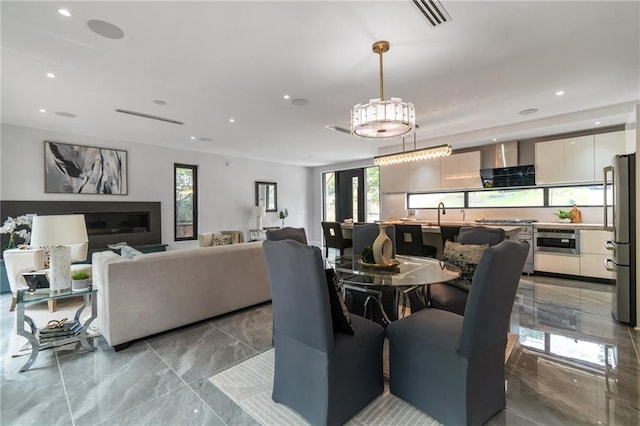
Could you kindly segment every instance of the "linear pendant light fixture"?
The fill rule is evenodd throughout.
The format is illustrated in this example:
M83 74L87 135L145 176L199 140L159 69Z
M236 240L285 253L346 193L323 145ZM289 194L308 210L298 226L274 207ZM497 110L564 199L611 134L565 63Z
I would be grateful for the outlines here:
M403 136L403 152L399 153L374 157L374 164L380 166L392 165L396 164L412 162L449 156L451 154L452 150L451 146L447 144L423 149L416 149L416 138L414 132L414 149L409 151L405 151L405 142Z
M377 41L372 46L373 52L379 55L380 79L380 98L374 99L370 99L368 104L358 104L354 106L351 112L351 132L358 136L370 138L386 138L398 136L405 134L415 129L415 108L413 104L409 102L402 102L402 98L390 98L390 100L384 100L383 77L383 62L382 55L389 50L390 46L389 42L385 41Z

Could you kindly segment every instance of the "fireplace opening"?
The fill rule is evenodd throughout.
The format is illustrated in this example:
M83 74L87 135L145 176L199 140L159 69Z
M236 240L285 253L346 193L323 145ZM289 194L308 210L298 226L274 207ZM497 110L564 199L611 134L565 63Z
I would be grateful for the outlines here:
M139 233L151 232L150 221L150 212L103 212L101 213L84 213L87 230L88 235L107 235L116 234Z

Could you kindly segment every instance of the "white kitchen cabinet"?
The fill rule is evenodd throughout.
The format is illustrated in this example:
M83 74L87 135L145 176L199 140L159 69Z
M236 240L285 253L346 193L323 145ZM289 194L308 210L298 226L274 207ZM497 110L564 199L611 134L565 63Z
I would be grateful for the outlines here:
M584 136L566 139L563 140L564 168L564 182L592 182L595 180L594 167L594 139L593 135Z
M556 273L580 276L580 256L575 255L556 253L544 253L538 252L534 254L534 262L535 270L538 271Z
M441 162L439 158L436 158L409 163L408 170L409 191L416 192L435 190L440 189L440 164Z
M536 184L541 184L558 183L564 181L564 152L562 142L554 140L553 141L539 142L535 144L535 162Z
M605 248L605 241L613 239L613 232L602 230L580 230L580 275L587 277L592 277L610 279L614 278L615 274L606 270L604 266L604 260L607 258L613 258L614 253Z
M623 153L625 149L625 131L614 132L541 142L535 143L536 184L552 184L601 182L602 178L602 168L610 164L612 155Z
M587 182L594 182L594 150L593 135L542 142L536 143L535 148L536 156L535 160L536 168L536 184L542 184Z
M380 166L380 191L384 193L389 193L408 192L408 174L408 164L404 163L400 164Z
M440 167L440 185L442 189L482 188L479 172L481 166L481 151L473 151L459 154L456 154L441 158Z
M603 168L611 165L611 160L614 155L622 154L626 153L625 144L626 132L624 130L620 131L600 134L595 135L594 143L595 161L595 177L597 181L602 179Z

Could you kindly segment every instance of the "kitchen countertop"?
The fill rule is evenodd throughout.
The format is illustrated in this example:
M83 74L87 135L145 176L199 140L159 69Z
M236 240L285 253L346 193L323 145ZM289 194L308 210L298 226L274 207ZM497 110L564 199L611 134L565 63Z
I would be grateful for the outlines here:
M537 228L562 229L592 230L605 230L604 224L584 223L571 223L549 222L537 222L533 225Z
M510 224L506 225L492 224L482 224L474 222L449 222L441 221L441 226L477 226L481 225L493 228L499 228L504 230L507 236L517 233L521 228L521 224ZM388 225L403 224L421 224L423 233L440 233L440 228L437 223L417 221L385 221L379 223ZM342 223L343 229L349 230L353 229L353 224Z
M562 229L591 230L605 230L604 224L588 223L573 223L551 222L517 223L484 223L472 221L471 222L451 221L441 221L441 225L446 226L484 226L504 229L507 235L514 234L523 226L533 226L537 228ZM396 224L418 224L422 225L423 232L434 233L440 233L439 227L436 222L415 220L416 221L405 221L399 220L397 221L383 221L378 223L393 225ZM345 229L352 229L354 224L349 224L343 223L342 226Z

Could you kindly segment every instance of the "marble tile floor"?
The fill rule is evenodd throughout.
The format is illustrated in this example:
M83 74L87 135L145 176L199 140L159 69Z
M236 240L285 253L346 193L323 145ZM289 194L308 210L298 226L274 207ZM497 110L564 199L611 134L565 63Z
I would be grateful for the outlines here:
M14 317L8 311L10 296L2 294L0 301L0 425L224 425L253 425L257 422L208 381L209 377L271 347L271 304L264 304L144 339L119 352L114 352L102 338L95 339L96 352L77 351L69 347L42 351L31 369L23 374L17 372L25 361L24 357L12 358L9 354L9 338ZM610 286L551 278L522 276L512 315L511 330L521 336L506 366L507 408L489 420L489 425L582 425L589 424L640 425L640 332L615 322L610 313L612 290Z

